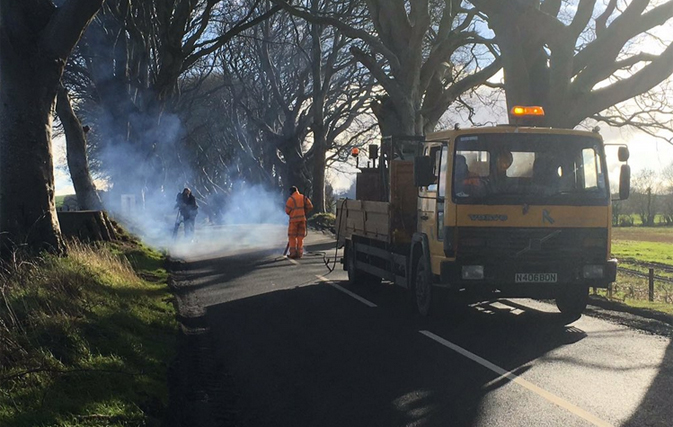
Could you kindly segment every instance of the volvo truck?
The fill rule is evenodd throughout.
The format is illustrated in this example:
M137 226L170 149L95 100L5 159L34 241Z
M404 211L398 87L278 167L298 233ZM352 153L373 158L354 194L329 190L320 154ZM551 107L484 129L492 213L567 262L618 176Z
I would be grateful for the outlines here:
M630 175L628 148L623 144L608 150L599 132L540 127L516 124L445 130L422 137L389 137L370 147L370 161L357 174L355 199L341 199L337 205L338 244L344 248L343 266L351 283L388 281L407 289L418 312L423 316L452 309L451 298L463 301L486 301L501 298L530 298L553 299L561 312L576 317L586 308L590 288L607 288L616 278L617 260L611 257L612 197L606 151L617 156L619 177L614 197L625 200L629 195ZM515 107L511 112L518 121L544 114L541 107Z

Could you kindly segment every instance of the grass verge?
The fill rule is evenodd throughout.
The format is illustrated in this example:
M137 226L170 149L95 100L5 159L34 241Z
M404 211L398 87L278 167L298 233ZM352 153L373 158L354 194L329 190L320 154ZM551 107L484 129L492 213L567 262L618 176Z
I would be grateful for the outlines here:
M655 275L668 278L673 277L667 267L673 267L673 227L633 227L629 228L613 228L612 254L620 260L620 266L646 275L648 269L646 264L655 263L662 264L661 269L655 267ZM636 276L620 271L617 276L617 280L612 286L612 299L636 308L643 308L673 315L673 284L662 281L655 280L654 287L654 301L648 301L649 295L649 286L648 279ZM599 290L599 295L607 297L607 292Z
M166 273L161 267L162 256L134 243L108 244L95 247L71 242L68 257L60 258L46 255L39 259L16 259L0 271L0 426L159 426L168 398L166 381L168 364L173 360L177 328L171 296L165 283Z

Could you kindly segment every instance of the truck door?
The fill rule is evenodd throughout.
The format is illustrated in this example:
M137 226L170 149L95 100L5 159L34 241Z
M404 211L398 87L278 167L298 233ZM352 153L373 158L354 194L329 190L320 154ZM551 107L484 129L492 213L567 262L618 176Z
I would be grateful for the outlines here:
M419 191L418 214L418 231L427 235L430 246L431 264L435 264L432 259L443 254L442 234L444 219L444 202L446 193L447 183L448 148L446 144L439 144L435 145L430 145L425 148L424 154L434 159L434 173L436 177L436 183L426 187L422 187ZM438 273L433 267L433 272Z

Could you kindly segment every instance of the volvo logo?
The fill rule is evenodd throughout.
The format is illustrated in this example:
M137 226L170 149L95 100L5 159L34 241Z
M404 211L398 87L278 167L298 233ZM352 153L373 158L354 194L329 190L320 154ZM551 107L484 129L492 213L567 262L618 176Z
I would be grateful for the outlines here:
M509 220L507 215L499 214L468 214L469 218L473 221L505 221Z
M517 257L521 255L530 251L538 251L542 250L542 243L552 238L561 233L561 229L551 233L541 238L531 238L528 243L528 246L520 251L514 255Z

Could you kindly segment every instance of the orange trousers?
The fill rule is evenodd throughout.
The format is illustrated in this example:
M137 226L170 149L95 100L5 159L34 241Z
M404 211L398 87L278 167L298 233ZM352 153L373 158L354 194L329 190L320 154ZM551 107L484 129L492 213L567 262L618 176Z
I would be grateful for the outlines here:
M289 258L301 258L303 255L303 241L306 234L306 221L297 221L293 222L290 222L288 228L289 254Z

